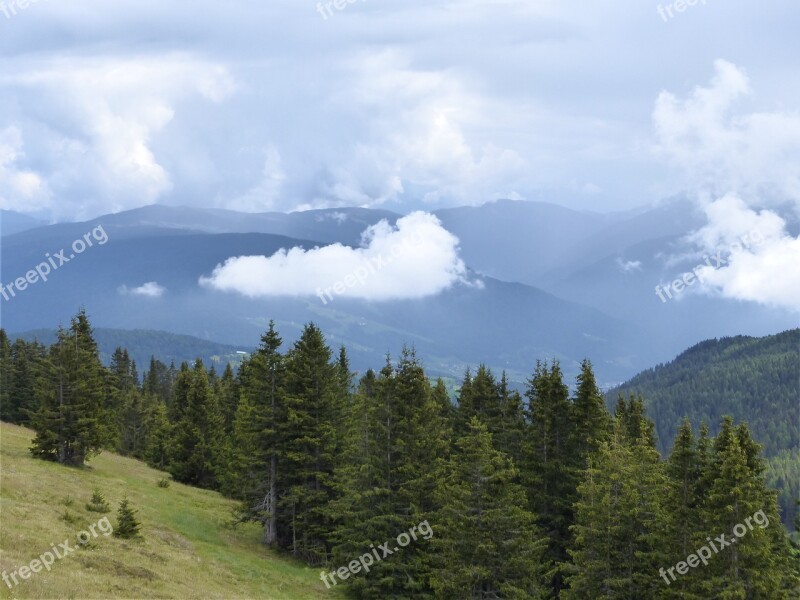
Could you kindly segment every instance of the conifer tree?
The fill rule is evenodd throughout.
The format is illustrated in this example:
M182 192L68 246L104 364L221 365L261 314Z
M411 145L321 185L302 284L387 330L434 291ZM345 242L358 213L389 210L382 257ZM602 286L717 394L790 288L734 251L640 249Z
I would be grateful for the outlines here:
M611 417L606 408L603 396L598 388L590 360L584 360L581 365L581 372L577 378L577 388L572 402L573 418L575 425L576 447L579 468L584 468L589 455L597 450L601 442L607 440L612 430Z
M117 515L118 522L116 527L113 532L114 536L126 539L140 537L140 529L141 525L135 515L137 511L131 508L130 504L126 496L120 503Z
M41 389L40 406L33 419L33 427L36 432L31 451L34 456L73 466L82 466L85 460L99 452L108 440L108 430L103 421L105 399L107 395L105 370L100 361L96 343L85 311L81 310L72 320L69 330L59 329L57 343L50 348L46 375Z
M279 427L287 420L282 398L284 381L285 360L280 351L282 340L276 331L274 322L270 321L268 330L262 335L260 348L240 369L242 383L239 403L233 424L235 442L232 455L233 460L226 483L227 492L244 501L241 519L259 521L264 527L264 543L272 547L279 543L279 517L278 498L282 490L280 478L287 463L285 448L279 433Z
M499 598L545 598L549 587L544 584L542 557L547 545L537 530L534 517L527 509L527 500L524 488L518 484L516 470L509 458L493 447L491 433L476 417L471 417L466 434L457 441L451 473L437 491L442 508L437 513L434 529L437 536L430 543L436 553L432 584L437 597L472 599Z
M551 568L550 574L553 590L556 595L563 585L563 574L559 565L569 561L567 548L571 541L570 527L574 519L573 505L577 497L577 488L580 472L577 463L576 439L573 433L572 409L560 367L556 361L548 368L546 364L538 363L533 376L530 380L525 394L529 402L529 417L530 425L526 442L525 477L531 511L537 515L539 527L550 542L545 558Z
M646 433L637 440L630 441L623 422L617 421L612 439L602 443L598 452L589 456L589 466L579 487L579 498L576 504L575 545L569 550L574 564L568 567L572 574L568 581L569 588L560 594L567 599L601 598L624 599L657 597L663 585L657 572L665 560L658 543L664 516L661 504L665 485L662 464Z
M170 444L170 472L177 481L201 487L212 488L216 487L220 464L220 450L223 433L223 421L202 362L198 358L192 371L182 371L179 377L188 383L185 398L181 397L180 404L181 414L173 429L173 434Z
M701 530L703 525L699 515L703 498L700 494L700 484L701 468L696 445L690 421L686 418L677 433L670 456L666 464L667 486L664 505L665 513L662 547L665 555L665 566L672 566L685 559L696 550L697 532ZM667 598L690 599L700 598L697 582L704 574L695 571L691 571L674 582L670 580L662 590L662 597Z
M337 368L331 361L331 350L326 344L321 330L311 323L305 326L299 339L287 356L282 397L284 414L278 424L277 433L285 456L286 470L279 476L280 494L278 509L284 517L278 519L278 535L284 547L290 548L293 554L315 565L325 564L328 560L332 524L327 512L327 506L333 496L332 479L336 453L338 415L336 414L337 396Z
M7 335L5 329L0 328L0 420L12 422L13 415L11 413L11 397L9 392L12 382L13 365L12 356L12 349Z
M707 540L698 539L698 544L708 543L708 538L714 539L722 533L728 541L737 540L725 546L720 540L718 550L705 568L700 585L703 594L719 598L790 598L798 583L790 566L791 556L789 545L780 525L775 492L766 488L758 446L752 440L746 426L734 427L731 417L725 417L720 432L714 441L713 456L707 477L712 483L702 508L703 530Z

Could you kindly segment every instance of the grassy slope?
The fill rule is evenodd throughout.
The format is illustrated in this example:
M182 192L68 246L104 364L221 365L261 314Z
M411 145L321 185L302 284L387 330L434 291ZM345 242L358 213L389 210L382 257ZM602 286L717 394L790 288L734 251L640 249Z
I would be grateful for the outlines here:
M294 599L342 596L326 591L317 571L266 550L259 542L260 531L256 525L229 527L229 522L234 503L213 492L196 489L173 482L169 488L159 488L156 482L166 475L140 462L105 452L91 460L87 469L72 469L32 458L28 450L32 434L30 430L0 422L0 571L12 572L68 538L72 547L78 532L104 516L84 509L94 487L100 488L113 508L108 519L116 526L116 507L124 494L128 496L142 523L143 540L132 541L99 535L86 549L78 550L55 562L50 571L37 573L11 590L0 580L0 598L277 598ZM66 510L78 519L72 524L62 519ZM67 507L66 497L74 501Z

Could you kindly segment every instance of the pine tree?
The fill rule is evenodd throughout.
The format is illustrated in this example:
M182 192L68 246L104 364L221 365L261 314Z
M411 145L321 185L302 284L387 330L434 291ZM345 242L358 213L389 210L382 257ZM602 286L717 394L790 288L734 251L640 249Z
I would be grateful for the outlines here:
M697 533L703 525L699 517L703 497L700 493L701 468L696 445L690 422L686 417L675 438L672 451L666 464L668 487L665 497L665 515L662 547L665 555L665 566L669 567L685 559L696 550ZM695 571L691 571L674 581L669 580L668 587L663 588L661 597L668 598L691 599L700 599L697 580L704 575Z
M47 373L41 392L40 407L33 419L33 427L36 432L31 451L34 456L73 466L82 466L85 460L98 452L108 441L108 429L103 423L105 399L108 393L105 384L106 372L100 362L96 343L86 313L82 310L73 319L69 331L59 329L57 342L50 350Z
M571 542L570 526L575 522L573 505L577 498L577 488L580 472L578 466L571 406L561 370L557 362L553 362L549 369L546 364L538 363L533 376L530 380L525 394L529 402L529 422L524 475L526 482L531 511L538 516L538 525L550 542L545 558L551 568L550 572L551 584L556 595L563 586L563 576L561 564L569 561L567 548Z
M260 348L240 369L242 383L240 397L233 423L235 442L232 455L232 464L228 471L225 487L228 493L244 502L240 519L247 521L258 521L264 525L263 543L270 546L278 545L279 520L278 497L281 492L279 477L287 463L284 447L278 431L280 424L286 421L284 406L282 398L285 361L280 352L282 341L275 328L274 322L270 321L268 331L262 336Z
M305 326L300 337L288 355L286 361L282 417L276 429L285 458L285 471L279 476L278 523L278 536L282 547L290 548L293 555L301 557L311 564L318 565L327 563L333 526L327 514L327 506L333 496L332 478L336 452L338 416L335 411L337 388L337 368L331 361L331 352L320 329L312 323Z
M703 527L697 541L699 545L707 544L721 534L737 542L724 546L720 541L717 551L704 569L700 588L705 595L724 599L741 598L790 598L798 583L790 567L791 554L788 542L781 528L775 492L766 488L758 446L752 440L746 425L736 429L730 417L725 417L719 435L714 439L713 455L706 478L712 482L702 509Z
M12 382L13 364L11 346L5 330L6 329L0 328L0 420L10 422L12 422L13 415L11 413L11 397L9 392Z
M126 539L140 537L140 529L141 525L135 515L137 511L131 508L128 500L126 496L121 502L118 509L117 517L118 521L117 526L113 531L114 536Z
M652 445L645 431L638 440L630 441L623 422L617 422L612 439L602 443L598 452L589 456L590 464L578 489L580 498L576 504L575 544L570 553L574 564L568 567L572 574L568 580L569 589L561 591L565 599L601 598L624 599L657 597L664 585L657 572L665 560L658 543L664 517L661 504L666 485L659 455Z
M147 416L146 432L147 432L143 457L150 466L162 470L168 468L171 448L171 440L173 436L173 427L168 418L166 405L160 399L152 398L152 407Z
M581 372L577 378L577 387L572 404L573 419L575 423L576 448L578 456L578 463L581 468L585 467L588 456L597 450L600 444L608 438L612 430L611 417L606 408L603 396L598 388L590 360L584 360L581 365Z
M110 508L104 496L97 487L95 488L91 498L86 507L87 511L105 513L110 512Z
M217 484L217 477L221 467L220 452L223 434L223 421L202 361L198 359L192 371L182 371L178 380L189 387L180 393L180 400L176 399L180 416L173 428L173 434L170 443L170 454L169 471L177 481L201 487L214 488Z
M432 577L432 585L437 597L466 599L513 598L526 599L547 597L541 560L548 542L538 533L534 517L527 509L527 500L524 488L516 483L517 474L512 462L505 454L493 448L491 433L476 417L471 417L466 434L458 440L451 474L438 489L439 501L443 506L437 513L434 529L437 536L430 542L436 552L435 567Z

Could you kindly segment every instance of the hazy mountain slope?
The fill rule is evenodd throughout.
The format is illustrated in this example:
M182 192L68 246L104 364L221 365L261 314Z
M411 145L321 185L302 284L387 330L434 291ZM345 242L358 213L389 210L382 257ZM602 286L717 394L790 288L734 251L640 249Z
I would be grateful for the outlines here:
M66 323L80 306L86 306L96 327L164 330L232 344L255 347L270 318L276 320L287 340L292 340L306 321L316 320L335 344L346 342L353 352L356 368L377 367L374 356L399 352L403 343L415 344L426 362L441 373L462 376L465 365L484 362L528 375L537 359L558 356L569 370L586 355L598 361L602 381L619 381L656 359L635 349L635 330L594 310L567 302L528 286L487 280L484 288L457 288L437 296L415 301L371 303L338 299L324 306L317 297L252 299L205 289L197 281L230 256L275 253L280 247L313 246L312 242L265 234L195 234L137 226L126 229L127 235L114 235L116 225L109 225L109 242L89 249L53 273L47 283L38 282L9 301L2 301L2 325L13 332L52 326L55 321ZM41 229L11 237L2 257L3 273L19 277L38 263L47 251L67 246L75 231L56 225L48 237ZM149 297L123 292L154 281L165 289L161 296Z
M24 214L4 209L0 209L0 237L24 231L38 227L43 226L44 223L34 218Z
M164 331L144 330L131 330L96 328L94 334L103 364L109 364L114 351L118 346L127 349L132 359L136 361L141 376L148 367L151 355L167 365L174 362L176 366L185 361L190 363L200 357L208 367L215 366L219 372L229 363L238 365L244 356L239 352L250 352L253 347L231 346L189 336L175 334ZM54 343L57 331L50 329L40 329L18 333L10 332L11 339L21 338L27 341L35 340L48 345Z

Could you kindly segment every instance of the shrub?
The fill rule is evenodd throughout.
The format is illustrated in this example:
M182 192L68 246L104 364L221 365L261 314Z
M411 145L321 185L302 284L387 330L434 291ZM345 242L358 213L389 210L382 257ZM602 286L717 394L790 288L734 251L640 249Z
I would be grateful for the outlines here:
M167 488L170 486L170 482L167 478L163 478L158 481L158 487L163 488Z
M88 511L106 513L110 511L110 506L99 489L95 488L90 501L86 504L86 508Z

